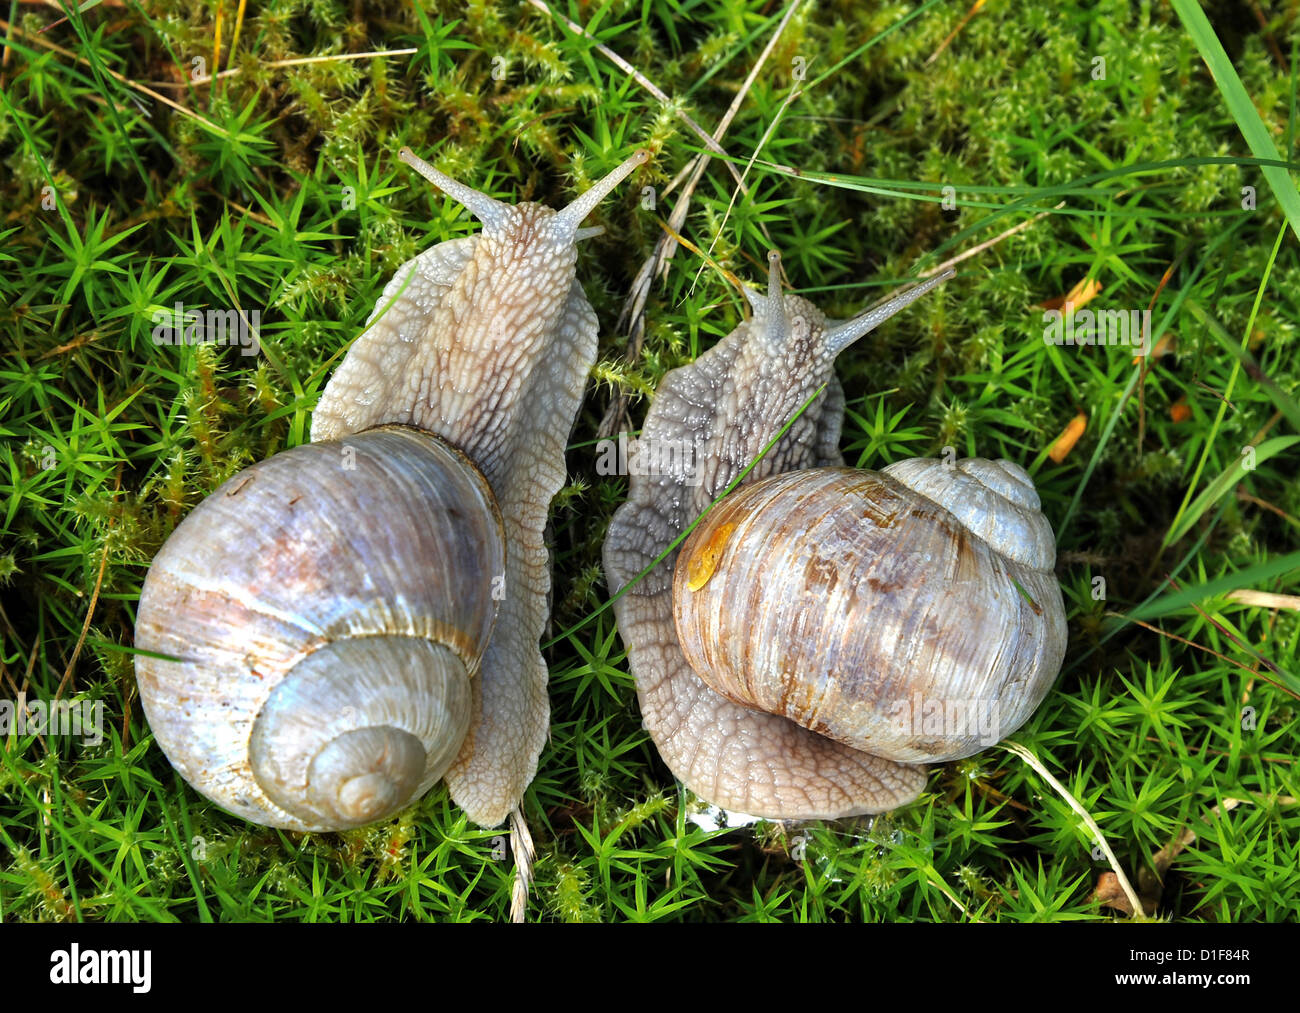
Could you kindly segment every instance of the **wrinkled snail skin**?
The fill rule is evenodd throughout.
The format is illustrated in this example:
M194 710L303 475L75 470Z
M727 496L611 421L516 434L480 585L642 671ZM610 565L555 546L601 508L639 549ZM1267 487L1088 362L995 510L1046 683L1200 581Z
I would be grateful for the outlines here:
M543 531L551 498L565 480L564 449L596 351L597 321L575 276L576 242L601 230L578 227L599 201L650 156L641 150L559 213L538 204L507 205L458 183L403 149L400 157L483 222L479 235L438 244L401 267L378 301L365 330L331 378L312 419L312 444L287 451L236 476L192 512L162 548L141 592L136 645L182 661L138 657L137 670L145 710L160 745L187 781L215 802L253 822L302 830L330 830L372 822L403 808L445 775L453 799L481 826L503 823L534 775L550 717L540 639L547 616L550 577Z
M787 471L844 464L838 449L844 400L832 368L839 351L948 277L944 274L848 321L829 321L808 301L779 291L779 258L771 254L768 294L746 290L754 315L690 365L670 371L661 382L639 438L630 448L628 501L615 513L603 548L610 593L618 593L657 558L761 452L819 387L826 387L747 476L749 482ZM789 719L738 704L707 687L682 654L673 620L672 583L678 552L673 552L613 604L635 681L644 722L666 764L697 796L728 809L779 819L831 818L894 808L916 798L926 782L923 768L866 753L801 727ZM654 468L639 466L638 454L653 453ZM664 447L691 448L694 453L664 453Z

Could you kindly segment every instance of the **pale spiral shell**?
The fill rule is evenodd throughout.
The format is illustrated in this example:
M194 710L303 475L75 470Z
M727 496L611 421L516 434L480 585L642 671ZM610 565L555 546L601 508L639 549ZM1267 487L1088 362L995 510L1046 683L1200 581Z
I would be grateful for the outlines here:
M472 681L497 616L492 584L506 568L502 522L488 483L466 457L433 434L387 425L336 441L302 445L251 467L224 484L181 523L156 557L143 589L136 625L137 647L178 661L139 655L136 666L143 706L158 743L185 779L222 807L253 822L300 830L340 829L372 822L403 807L440 779L461 748L475 703Z

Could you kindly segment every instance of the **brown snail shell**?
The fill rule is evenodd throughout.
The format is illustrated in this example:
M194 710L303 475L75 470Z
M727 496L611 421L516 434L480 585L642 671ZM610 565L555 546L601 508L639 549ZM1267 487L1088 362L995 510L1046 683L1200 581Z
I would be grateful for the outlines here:
M1011 462L973 459L954 463L921 459L900 462L879 472L842 468L804 469L743 486L717 504L686 541L674 572L674 621L683 653L698 676L716 692L742 705L776 714L859 750L905 763L946 761L974 754L1016 730L1039 704L1059 669L1067 642L1061 591L1053 574L1054 542L1028 475Z

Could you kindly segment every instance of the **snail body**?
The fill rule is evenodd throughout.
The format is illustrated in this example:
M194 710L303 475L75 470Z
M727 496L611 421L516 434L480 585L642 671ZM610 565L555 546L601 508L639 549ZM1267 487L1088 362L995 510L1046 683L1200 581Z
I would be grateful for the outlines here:
M829 321L805 299L780 293L777 257L772 253L768 294L746 290L755 314L693 363L665 375L632 454L666 440L698 447L692 465L645 476L630 466L629 501L614 515L603 551L612 592L631 584L614 605L647 728L667 765L697 796L728 809L778 819L830 818L892 809L915 798L926 783L923 764L967 755L987 746L992 717L997 741L1026 719L1049 689L1063 658L1066 632L1060 589L1052 573L1056 546L1028 475L1011 462L913 460L873 472L844 468L838 447L844 401L832 367L840 350L945 279L935 278L850 321ZM705 510L708 514L680 548L632 583ZM958 701L980 710L955 733L943 720ZM712 503L757 458L744 483L710 509Z
M191 786L251 822L299 830L333 830L372 822L402 809L445 775L454 800L481 826L503 823L533 777L550 716L539 638L548 614L550 578L543 531L551 498L564 482L564 448L596 350L597 320L576 278L576 241L599 231L579 228L582 219L649 155L640 151L561 212L535 204L507 205L458 183L403 149L400 156L484 223L480 234L436 245L400 267L316 407L309 444L284 452L235 476L184 519L160 551L145 581L135 625L140 696L157 742Z

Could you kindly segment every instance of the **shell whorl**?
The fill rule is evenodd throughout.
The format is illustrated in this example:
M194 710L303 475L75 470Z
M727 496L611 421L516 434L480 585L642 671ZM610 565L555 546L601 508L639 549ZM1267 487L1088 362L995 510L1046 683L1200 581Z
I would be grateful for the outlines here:
M299 830L340 829L370 822L398 810L441 778L458 753L473 715L472 682L497 617L491 586L506 566L501 518L486 480L463 455L433 435L401 427L384 427L334 442L303 445L255 465L227 482L185 519L157 556L144 586L137 621L138 647L174 658L137 657L137 673L145 711L158 743L189 783L227 809L253 822Z
M1009 460L963 459L950 463L940 459L917 458L897 462L881 470L908 488L942 507L958 519L966 529L1007 558L1039 570L1051 571L1055 564L1056 544L1050 524L1040 510L1040 500L1030 477L1021 466Z
M331 642L296 664L271 692L254 723L249 746L250 765L256 781L273 801L305 823L359 826L389 815L432 786L452 763L468 728L471 711L470 673L460 658L445 646L422 638L398 636L365 636Z

